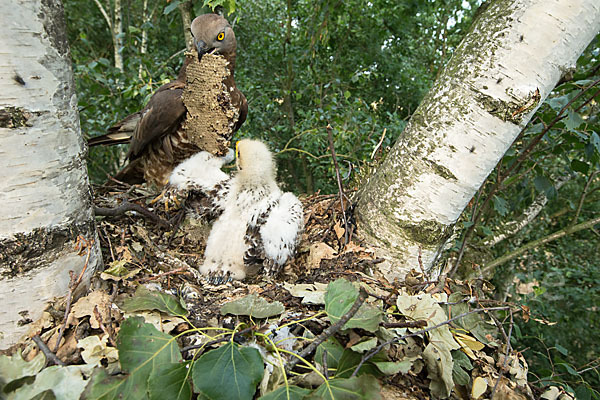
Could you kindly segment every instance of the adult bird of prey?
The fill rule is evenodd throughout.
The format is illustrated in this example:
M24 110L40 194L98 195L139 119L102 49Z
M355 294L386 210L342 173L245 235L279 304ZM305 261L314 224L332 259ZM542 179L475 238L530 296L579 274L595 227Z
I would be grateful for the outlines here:
M280 191L275 179L275 165L272 154L264 143L254 140L244 139L237 142L236 149L237 172L231 177L220 170L221 166L229 161L228 157L218 158L206 152L196 154L175 168L169 180L169 185L177 191L187 193L186 208L195 214L217 217L208 237L204 254L205 258L199 270L203 275L208 276L209 283L220 284L235 279L244 279L249 265L262 265L264 274L273 275L279 272L288 259L292 258L303 229L304 221L302 205L294 194Z
M231 102L226 104L237 111L231 118L228 130L229 138L236 132L246 119L248 108L245 96L237 89L234 78L237 45L235 35L230 25L222 16L215 14L204 14L194 19L191 25L191 30L198 57L188 54L184 63L176 79L160 87L141 111L128 116L109 129L109 133L103 136L91 138L88 145L130 143L128 154L129 164L115 175L115 179L132 184L146 181L160 187L164 185L175 166L195 153L206 149L192 137L184 127L184 123L188 114L184 94L190 69L193 64L216 55L221 55L226 61L225 75L219 88L218 98L227 97ZM192 97L201 97L207 94L194 92ZM206 70L204 74L212 74L211 70ZM203 118L214 118L207 115Z

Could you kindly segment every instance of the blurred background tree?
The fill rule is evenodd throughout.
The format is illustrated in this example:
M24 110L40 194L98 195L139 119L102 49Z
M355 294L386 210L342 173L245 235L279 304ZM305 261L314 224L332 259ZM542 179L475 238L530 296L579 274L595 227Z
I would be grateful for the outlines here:
M264 139L277 154L280 182L297 193L337 192L334 169L328 146L326 125L331 124L344 185L353 189L387 151L465 33L479 5L479 0L416 0L400 2L385 0L252 1L238 0L191 1L104 0L64 0L83 131L88 136L99 135L119 119L141 108L155 89L177 75L186 45L185 10L190 10L193 17L215 8L226 15L238 38L237 84L249 100L249 117L237 136ZM575 390L582 398L598 397L600 343L597 332L600 328L600 269L599 265L600 223L571 233L570 229L600 217L600 143L598 113L600 39L596 39L534 117L465 211L457 227L457 239L447 258L457 277L489 277L493 273L499 299L517 301L531 308L534 320L519 323L514 334L530 364L531 378L539 383L558 382ZM101 183L122 165L126 147L91 148L88 165L91 180ZM119 10L122 23L121 32L114 33ZM115 54L122 56L122 67L116 63ZM551 234L570 232L556 239ZM518 251L529 243L529 251Z

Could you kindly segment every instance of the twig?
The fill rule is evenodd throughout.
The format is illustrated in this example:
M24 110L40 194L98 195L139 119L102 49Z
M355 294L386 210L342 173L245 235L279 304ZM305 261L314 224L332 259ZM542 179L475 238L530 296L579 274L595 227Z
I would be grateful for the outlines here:
M114 255L112 243L110 239L110 237L105 226L103 227L103 231L106 237L107 241L109 245L109 248L112 260L114 261L116 260Z
M521 247L500 257L485 265L482 271L487 274L491 269L504 263L534 248L555 240L570 234L592 227L600 222L600 217L575 225L572 225L566 228L536 240L532 241Z
M373 159L376 153L380 147L386 135L387 128L384 128L382 135L379 141L371 154L370 158Z
M89 241L81 236L78 236L76 244L76 248L79 249L80 255L84 248L87 248L87 252L84 265L77 279L75 279L74 271L69 271L70 279L69 287L63 323L59 331L59 334L53 352L57 352L64 333L70 312L73 295L79 285L88 266L91 251L94 241L93 239Z
M222 342L228 341L232 340L230 336L226 336L221 338L210 341L206 343L202 344L193 345L185 347L181 350L181 352L185 352L191 350L199 348L204 348L209 347ZM234 339L250 331L255 327L253 326L246 328L234 334ZM225 328L222 329L226 330Z
M428 273L426 273L423 265L422 258L422 248L419 244L418 249L418 264L421 271L423 275L426 280L430 280L430 277Z
M114 340L113 336L113 332L106 327L104 323L101 315L98 309L98 305L95 305L93 310L94 316L99 324L100 327L103 332L107 335L108 339L113 347L117 347L116 341ZM107 306L110 307L110 305Z
M132 203L126 200L124 200L120 205L114 208L110 208L100 207L95 206L94 209L95 214L101 216L111 216L111 217L123 215L126 211L136 211L162 228L168 229L172 226L169 222L159 217L147 209L135 203Z
M156 280L162 277L170 275L180 274L184 274L189 272L189 268L184 266L176 269L158 274L150 277L144 278L139 280L140 283Z
M415 321L406 321L400 322L384 323L381 325L385 328L422 328L426 326L427 326L427 321L423 320L417 320Z
M34 342L46 357L46 359L56 365L65 366L67 365L61 360L51 351L40 337L39 335L36 335L31 338Z
M479 312L490 311L496 311L510 309L507 305L503 307L493 307L485 309L484 308L476 309L460 314L445 321L425 329L412 333L401 336L387 341L381 344L374 349L364 355L351 376L351 378L356 376L356 375L364 363L381 351L384 347L409 337L417 336L435 329L471 314Z
M343 202L344 193L341 180L339 168L335 151L332 132L332 128L330 124L328 124L326 130L327 128L328 140L329 138L330 149L334 164L339 192L340 202L344 225L345 230L344 235L344 246L348 245L348 225L347 218L345 213L344 200Z
M356 313L368 296L368 294L364 288L360 288L359 295L352 306L346 314L340 318L340 320L326 329L298 354L299 357L295 357L290 361L286 367L286 372L289 373L294 368L301 358L305 358L314 351L317 347L319 345L334 334L346 324Z
M590 186L592 182L595 177L599 172L600 171L595 171L590 174L590 175L581 194L576 211L575 215L571 221L571 225L575 225L581 212L585 198L588 192Z
M500 370L499 376L494 386L489 399L493 399L498 386L504 374L509 354L511 350L511 346L510 341L512 333L513 325L513 319L512 310L509 309L510 315L510 326L508 335L506 337L506 350L504 356L503 364ZM504 334L504 330L503 331Z

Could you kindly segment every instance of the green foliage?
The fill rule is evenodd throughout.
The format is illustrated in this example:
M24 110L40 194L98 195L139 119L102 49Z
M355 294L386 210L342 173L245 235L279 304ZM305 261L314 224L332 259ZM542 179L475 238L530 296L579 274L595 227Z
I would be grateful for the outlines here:
M229 302L222 306L221 311L222 315L230 314L237 315L247 315L256 318L268 318L283 313L285 310L284 306L278 301L271 303L268 302L264 299L254 294L251 294L242 298Z
M264 371L262 357L256 348L241 347L233 342L229 342L217 349L203 354L194 364L192 375L195 388L206 398L215 399L252 399L256 390L256 386L262 378Z
M152 324L145 323L143 317L133 317L124 321L119 332L117 346L119 353L119 359L122 369L127 375L123 377L108 377L105 371L101 369L92 376L90 385L87 390L86 398L93 399L111 399L120 397L134 399L143 399L148 398L150 378L157 384L156 380L158 379L161 387L171 387L177 384L173 382L172 367L182 361L178 346L173 337L157 330ZM178 388L186 385L185 379L178 384Z
M358 289L345 279L339 279L327 285L329 286L325 295L325 309L331 322L335 323L348 312L358 297L359 293ZM382 319L382 313L379 309L368 304L362 304L355 315L349 321L344 324L343 329L361 328L371 332L376 331Z
M333 379L321 385L308 399L340 399L357 400L361 399L368 400L374 400L381 399L380 388L379 382L371 376L367 375L362 375L346 379Z
M121 309L126 312L133 312L141 310L157 310L173 316L184 316L188 313L183 304L176 297L157 291L151 291L141 284L137 289L135 295L131 298L125 300L120 306Z

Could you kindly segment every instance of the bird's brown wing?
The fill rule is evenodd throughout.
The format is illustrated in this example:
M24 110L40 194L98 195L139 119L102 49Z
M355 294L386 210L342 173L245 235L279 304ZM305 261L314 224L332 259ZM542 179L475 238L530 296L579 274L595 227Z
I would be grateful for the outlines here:
M242 92L238 90L237 89L237 87L235 89L239 92L239 99L236 104L236 102L233 103L238 105L239 109L238 119L233 129L233 132L237 132L241 126L245 121L247 117L248 111L248 104L246 98Z
M186 110L182 98L183 89L186 83L176 80L162 86L157 90L141 113L141 116L135 128L128 153L128 158L133 159L140 157L144 152L150 143L168 134L176 132L181 122L185 115Z

